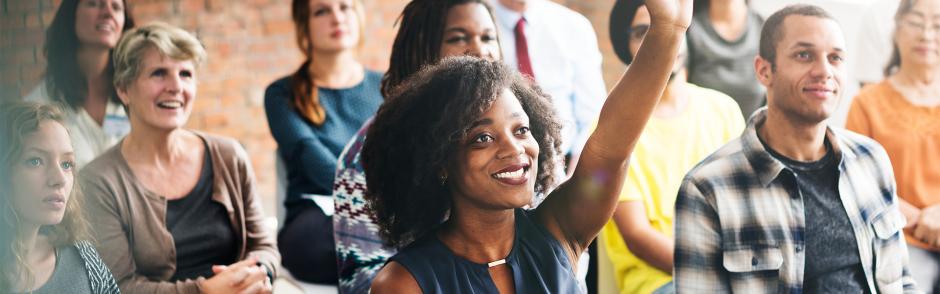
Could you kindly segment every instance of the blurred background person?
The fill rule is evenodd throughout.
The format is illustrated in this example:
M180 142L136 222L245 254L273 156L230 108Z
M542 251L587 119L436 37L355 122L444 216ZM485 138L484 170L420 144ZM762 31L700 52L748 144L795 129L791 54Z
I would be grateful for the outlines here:
M589 20L582 15L564 6L548 0L491 0L501 39L502 56L505 63L531 79L550 96L563 124L562 139L562 151L566 158L569 173L573 167L591 131L591 127L596 121L607 94L601 70L602 57L599 49L595 32Z
M9 102L0 104L0 138L4 138L0 146L0 293L33 293L37 294L54 293L119 293L118 288L111 273L101 260L92 244L82 209L82 197L75 183L75 154L69 134L63 123L63 114L54 106L32 102Z
M405 79L426 66L432 65L443 57L467 55L493 60L500 60L500 51L496 27L490 8L483 0L417 0L408 3L400 16L399 29L392 47L390 67L383 80L382 91L386 97ZM333 189L335 212L333 219L339 271L339 290L343 293L367 293L375 274L385 265L387 259L395 253L395 249L383 245L373 213L367 206L364 196L367 190L364 169L360 160L361 148L370 125L366 123L347 145L339 157Z
M688 53L688 81L693 84L722 92L732 97L738 104L745 119L765 103L765 87L757 81L753 64L758 52L760 33L764 19L748 6L747 0L696 0L692 26L687 31Z
M296 33L296 42L306 59L296 72L271 84L265 92L265 110L271 132L278 144L278 155L285 165L287 174L286 217L278 237L279 249L283 257L282 264L297 280L321 284L337 284L337 257L334 243L332 213L334 205L332 201L333 182L338 157L343 148L365 121L375 113L382 101L380 90L381 73L368 70L356 60L355 51L362 41L361 29L364 21L362 6L358 0L294 0L292 4L292 17Z
M153 23L127 32L115 50L115 89L129 113L131 131L125 138L91 163L81 175L82 188L88 197L88 213L102 258L111 269L123 292L134 293L269 293L279 259L274 237L264 224L259 197L255 190L255 177L245 150L232 139L184 129L195 104L198 77L196 68L207 58L204 48L194 36L184 30L162 23Z
M673 220L676 195L686 173L700 161L742 132L745 124L738 106L732 98L720 92L691 84L686 81L685 62L687 51L681 47L665 90L642 133L632 155L623 187L612 219L602 231L605 248L614 268L614 277L620 293L675 293L671 276L675 243L673 236ZM615 4L610 17L610 38L620 60L628 65L632 63L650 27L650 15L642 0L619 0Z
M928 293L940 293L940 214L940 131L940 0L901 0L895 19L894 50L887 69L888 79L864 88L854 100L849 113L846 128L872 138L882 144L890 157L897 185L900 207L907 220L905 231L910 259L911 273L920 288Z
M77 166L82 167L112 146L129 131L128 119L114 91L112 80L113 73L112 52L124 31L134 27L134 20L125 0L64 0L59 6L51 23L47 30L44 51L47 60L44 80L24 99L34 101L55 102L61 104L64 114L64 124L69 131L73 142Z

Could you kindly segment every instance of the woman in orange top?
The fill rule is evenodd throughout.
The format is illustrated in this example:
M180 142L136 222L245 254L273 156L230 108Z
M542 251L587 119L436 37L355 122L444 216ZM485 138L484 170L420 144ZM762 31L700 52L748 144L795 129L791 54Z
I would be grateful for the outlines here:
M910 245L911 270L919 286L929 292L940 293L940 204L940 128L940 1L902 0L895 18L896 30L894 41L894 52L886 71L887 80L864 88L855 99L850 110L846 128L873 138L884 146L890 157L898 186L901 208L907 218L906 237Z

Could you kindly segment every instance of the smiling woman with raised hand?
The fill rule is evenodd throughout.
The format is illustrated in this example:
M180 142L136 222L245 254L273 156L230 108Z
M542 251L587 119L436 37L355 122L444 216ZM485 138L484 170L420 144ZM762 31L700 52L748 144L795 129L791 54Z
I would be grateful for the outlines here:
M63 115L56 107L33 102L9 102L0 104L0 166L0 293L33 293L37 294L54 293L118 293L118 288L108 268L103 264L93 246L88 242L87 227L81 205L82 201L80 193L75 185L75 156L70 137L63 124Z
M265 228L253 172L245 151L235 140L185 129L196 98L197 68L206 58L205 50L196 38L184 30L163 23L153 23L128 32L115 49L115 88L129 114L131 130L127 137L87 166L81 175L83 189L89 198L88 215L104 261L109 265L123 291L135 293L269 293L279 258L272 233Z
M484 0L414 0L407 4L399 17L398 30L392 48L389 68L382 81L382 93L387 94L422 68L438 62L442 57L467 55L493 60L501 58L496 26L491 10ZM364 198L367 187L363 166L360 157L365 136L372 124L366 123L347 144L339 158L333 189L335 212L333 218L339 275L339 288L341 293L363 293L369 290L373 277L396 251L384 245L378 234L378 227Z
M550 193L535 211L522 211L537 192L548 192L555 182L553 168L559 155L559 125L548 98L523 78L500 63L469 57L451 58L424 70L410 78L393 92L379 111L365 141L363 158L369 189L367 197L376 213L383 237L391 245L403 248L376 277L371 287L374 293L456 293L470 289L501 293L524 292L570 293L580 291L574 273L577 260L613 213L632 149L666 84L682 38L691 20L692 0L652 0L646 2L652 18L650 29L634 63L613 90L606 101L596 130L588 141L572 179Z

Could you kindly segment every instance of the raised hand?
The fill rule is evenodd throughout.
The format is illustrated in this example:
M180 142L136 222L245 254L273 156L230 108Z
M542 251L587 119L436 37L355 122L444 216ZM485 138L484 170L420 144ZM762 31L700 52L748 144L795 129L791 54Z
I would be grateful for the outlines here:
M646 6L650 14L652 26L658 25L669 26L673 26L683 30L687 29L690 25L693 11L693 0L646 0Z

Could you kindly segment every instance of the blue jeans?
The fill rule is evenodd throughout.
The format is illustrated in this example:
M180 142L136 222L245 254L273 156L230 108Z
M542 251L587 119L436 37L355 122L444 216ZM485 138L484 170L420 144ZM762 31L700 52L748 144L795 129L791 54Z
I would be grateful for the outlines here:
M673 281L671 281L652 292L652 294L675 294L676 292Z

